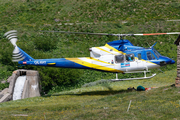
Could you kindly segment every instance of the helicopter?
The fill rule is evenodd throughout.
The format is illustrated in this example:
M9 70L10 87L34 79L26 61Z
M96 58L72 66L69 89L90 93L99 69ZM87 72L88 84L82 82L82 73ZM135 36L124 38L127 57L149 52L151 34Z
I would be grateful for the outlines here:
M169 34L167 35L176 34L180 34L180 32L160 33L137 34L119 34L97 33L76 32L56 31L41 31L44 32L56 32L72 34L81 34L98 35L115 36L119 37L119 40L112 41L107 43L103 46L97 47L93 47L89 48L90 53L90 57L69 58L35 59L33 58L16 45L17 40L17 32L16 30L12 30L7 32L3 35L8 39L9 39L13 46L15 47L13 52L12 61L22 65L31 65L40 66L55 67L66 68L85 69L89 69L108 72L116 73L116 79L110 79L113 81L129 80L146 79L154 77L157 74L153 74L147 78L146 73L151 71L148 70L150 69L154 69L169 64L173 64L176 62L175 61L165 56L163 56L153 47L157 44L156 43L150 47L148 48L141 47L137 46L135 46L128 40L122 39L122 37L129 36L137 36L158 35L162 35ZM118 79L118 73L142 73L140 72L144 73L144 77L134 78L132 78Z

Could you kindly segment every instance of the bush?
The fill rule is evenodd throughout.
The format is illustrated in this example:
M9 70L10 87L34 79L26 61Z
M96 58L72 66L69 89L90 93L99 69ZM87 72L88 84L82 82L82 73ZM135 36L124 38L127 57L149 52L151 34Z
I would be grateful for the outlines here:
M61 68L45 67L38 67L37 70L39 71L41 79L41 82L42 90L46 92L46 93L54 87L56 86L65 87L72 87L77 85L79 81L78 80L82 74L84 72L81 70L73 69Z
M12 53L14 49L13 45L11 45L11 43L6 39L1 39L0 43L1 41L0 48L0 63L5 65L16 66L17 64L13 62L12 61Z
M46 35L42 34L44 35L38 36L34 38L33 39L35 45L38 50L47 51L54 49L58 48L57 47L58 37L54 36L51 34Z
M0 83L0 90L2 90L9 87L9 83Z

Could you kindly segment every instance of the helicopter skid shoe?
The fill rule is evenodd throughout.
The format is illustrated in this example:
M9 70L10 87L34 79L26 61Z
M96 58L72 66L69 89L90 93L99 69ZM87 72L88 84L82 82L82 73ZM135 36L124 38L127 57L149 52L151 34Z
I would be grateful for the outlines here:
M146 72L150 72L148 71L143 71L144 72L144 77L134 78L128 78L122 79L118 79L118 76L116 72L116 79L109 79L112 81L119 81L132 80L136 80L145 79L149 79L157 75L155 74L157 73L150 75L152 76L147 77L146 74ZM141 71L139 71L139 72L143 72ZM130 73L129 71L128 73ZM136 73L137 73L137 72L136 71Z

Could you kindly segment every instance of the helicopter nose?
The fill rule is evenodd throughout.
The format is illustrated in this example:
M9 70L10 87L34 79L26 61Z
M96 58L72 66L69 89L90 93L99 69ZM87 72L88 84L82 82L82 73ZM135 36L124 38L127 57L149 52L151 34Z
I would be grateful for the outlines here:
M170 64L174 64L176 62L173 60L171 60Z
M175 61L169 58L167 58L166 63L169 64L174 64L175 62Z
M162 62L160 62L160 66L163 66L169 64L174 64L175 62L175 61L169 58L164 56L160 56L160 59L158 59Z

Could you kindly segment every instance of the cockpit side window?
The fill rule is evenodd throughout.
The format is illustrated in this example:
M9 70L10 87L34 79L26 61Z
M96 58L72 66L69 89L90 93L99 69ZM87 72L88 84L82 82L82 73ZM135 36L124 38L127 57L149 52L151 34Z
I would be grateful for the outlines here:
M138 53L138 60L141 60L141 53Z
M156 59L153 53L152 54L152 58L153 60Z
M148 60L152 60L151 52L147 52L146 55L147 53L147 58Z
M116 55L115 58L116 63L120 63L124 62L124 55Z
M153 51L157 57L158 59L160 55L161 54L156 51L158 50L153 49Z
M126 61L129 62L134 61L135 60L134 55L135 54L126 54Z
M152 60L156 59L154 55L154 54L149 51L150 52L145 53L147 54L147 58L148 60Z

